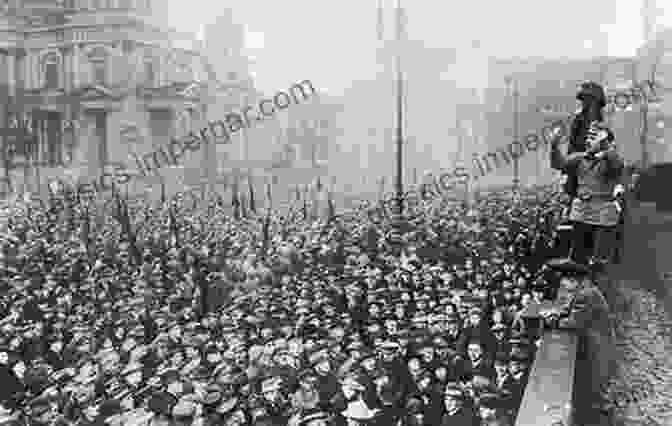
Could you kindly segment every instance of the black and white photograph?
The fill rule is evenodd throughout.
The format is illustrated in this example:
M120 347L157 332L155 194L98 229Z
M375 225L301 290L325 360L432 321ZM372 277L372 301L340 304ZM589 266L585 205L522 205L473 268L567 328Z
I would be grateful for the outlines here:
M409 0L0 0L0 426L672 426L672 147L665 144L672 70L672 0L475 0L470 2Z

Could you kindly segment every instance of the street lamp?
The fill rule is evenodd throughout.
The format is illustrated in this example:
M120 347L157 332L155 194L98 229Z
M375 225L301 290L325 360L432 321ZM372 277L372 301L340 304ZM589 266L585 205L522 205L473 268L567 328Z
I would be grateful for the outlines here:
M513 117L513 142L519 145L518 114L518 101L519 95L517 79L510 75L506 75L504 79L507 87L507 91L511 94ZM520 179L519 178L519 155L512 155L513 159L513 166L514 170L513 187L515 192L518 192Z
M403 197L403 124L403 97L404 93L403 78L401 59L401 53L402 13L401 0L397 0L397 14L398 16L397 27L396 72L397 86L397 109L396 158L397 167L396 174L396 184L397 212L400 217L403 215L404 202Z

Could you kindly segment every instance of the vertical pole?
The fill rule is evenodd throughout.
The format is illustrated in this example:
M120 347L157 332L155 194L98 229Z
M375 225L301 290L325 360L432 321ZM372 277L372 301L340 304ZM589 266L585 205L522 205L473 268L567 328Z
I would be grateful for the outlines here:
M403 214L404 203L403 198L403 108L403 76L401 66L401 52L402 48L401 39L402 28L401 30L402 18L401 0L397 0L397 38L396 61L397 97L397 111L396 158L397 162L396 179L397 210L399 215Z
M513 131L514 143L520 144L519 138L518 119L518 99L519 95L518 88L518 81L514 77L513 82ZM513 155L514 165L514 186L514 191L518 192L519 188L520 179L519 172L519 155ZM518 154L518 151L515 152Z
M649 108L648 101L648 97L646 93L642 93L642 102L640 103L641 119L640 143L641 145L641 154L642 158L641 163L642 169L646 169L649 163L648 142L648 112Z

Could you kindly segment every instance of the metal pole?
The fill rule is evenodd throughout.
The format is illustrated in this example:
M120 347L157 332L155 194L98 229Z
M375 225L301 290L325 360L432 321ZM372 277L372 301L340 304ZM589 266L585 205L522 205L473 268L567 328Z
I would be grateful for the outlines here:
M519 116L518 107L518 100L519 96L518 87L518 81L514 77L513 82L513 117L514 121L513 123L514 143L519 143L518 114ZM517 149L516 151L516 155L513 155L514 177L513 185L516 192L519 190L520 177L519 174L519 157Z
M647 168L649 163L648 144L648 112L649 108L648 101L648 96L644 93L642 93L642 100L640 109L641 113L641 125L640 140L642 155L642 160L641 165L643 169Z
M401 22L401 0L397 0L397 7L398 18L396 60L397 97L397 112L396 157L397 168L396 175L396 184L397 206L398 214L402 216L404 207L403 196L403 76L401 66L401 30L400 26Z

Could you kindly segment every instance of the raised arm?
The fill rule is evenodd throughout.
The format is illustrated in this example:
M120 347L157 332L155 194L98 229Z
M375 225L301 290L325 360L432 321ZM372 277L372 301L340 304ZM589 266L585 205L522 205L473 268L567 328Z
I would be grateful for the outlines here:
M580 330L585 329L592 319L592 309L590 297L582 294L577 295L572 307L567 317L561 318L558 325L562 328Z
M585 152L578 152L567 155L563 154L560 150L557 144L552 144L550 151L550 158L551 168L565 172L566 172L575 167L581 159L585 158L586 155Z

